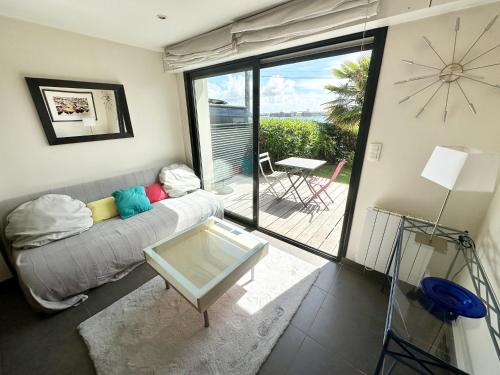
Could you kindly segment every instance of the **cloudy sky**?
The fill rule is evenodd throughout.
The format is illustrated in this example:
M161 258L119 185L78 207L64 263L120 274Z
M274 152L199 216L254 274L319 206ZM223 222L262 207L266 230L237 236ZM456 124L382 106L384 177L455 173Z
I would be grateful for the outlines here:
M321 104L332 100L332 95L323 87L328 84L334 84L339 81L331 74L332 68L339 67L342 62L349 60L354 60L360 57L358 53L344 55L267 68L261 70L261 100L261 113L300 111L323 111ZM223 100L233 105L244 105L244 98L245 78L243 72L208 78L209 97Z

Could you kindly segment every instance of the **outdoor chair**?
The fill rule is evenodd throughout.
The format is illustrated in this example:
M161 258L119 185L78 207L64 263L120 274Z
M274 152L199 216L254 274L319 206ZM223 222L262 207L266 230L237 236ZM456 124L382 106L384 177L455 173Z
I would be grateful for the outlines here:
M259 164L260 170L268 186L263 194L269 191L277 198L281 198L281 197L276 190L275 187L276 184L280 184L285 192L286 190L284 185L280 180L287 177L287 173L283 171L275 171L272 165L272 163L268 152L266 152L259 154ZM266 174L264 171L264 165L268 163L268 168L271 173Z
M327 190L330 185L334 182L340 173L343 167L347 160L342 160L337 166L334 171L330 179L319 177L316 176L308 179L308 185L311 190L312 194L313 194L306 204L307 205L317 198L324 204L328 210L328 206L321 197L321 193L325 193L328 198L329 198L333 204L334 202L333 198L329 194Z

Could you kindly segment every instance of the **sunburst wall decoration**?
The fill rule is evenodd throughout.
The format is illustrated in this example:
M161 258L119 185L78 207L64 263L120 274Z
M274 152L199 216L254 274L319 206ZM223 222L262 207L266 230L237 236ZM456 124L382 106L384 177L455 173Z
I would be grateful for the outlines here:
M443 87L445 88L445 102L442 120L445 122L448 114L448 105L450 97L450 90L452 85L456 85L460 94L465 100L469 109L474 115L478 112L460 82L463 80L469 80L484 85L500 89L500 85L484 81L482 77L474 75L474 71L495 66L500 65L500 62L485 65L475 66L471 66L470 64L479 60L484 56L490 53L500 47L500 43L470 58L471 52L484 35L488 33L499 17L498 13L493 18L469 47L461 58L457 58L456 49L460 27L460 18L456 18L453 47L453 51L451 61L447 62L432 44L430 40L425 36L422 36L426 44L441 62L440 66L419 63L411 60L403 59L402 62L428 70L429 74L409 78L401 81L395 82L395 84L403 84L423 80L428 80L432 79L432 82L427 84L399 101L400 104L409 100L419 94L426 92L432 88L434 89L424 104L416 114L417 119L423 113L428 106L436 97Z

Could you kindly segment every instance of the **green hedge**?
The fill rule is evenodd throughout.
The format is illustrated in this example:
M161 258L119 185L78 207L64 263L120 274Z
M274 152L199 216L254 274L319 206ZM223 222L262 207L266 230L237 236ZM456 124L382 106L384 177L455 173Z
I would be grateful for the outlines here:
M285 158L294 156L297 157L312 158L326 160L331 163L336 163L344 158L351 163L356 144L357 134L357 127L344 128L340 128L328 123L320 123L315 121L295 119L260 118L260 152L269 152L273 160L281 160Z

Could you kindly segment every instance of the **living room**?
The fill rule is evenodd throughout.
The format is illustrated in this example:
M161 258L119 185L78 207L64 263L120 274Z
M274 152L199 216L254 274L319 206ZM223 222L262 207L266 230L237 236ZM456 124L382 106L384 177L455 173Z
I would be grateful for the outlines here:
M500 269L500 193L497 188L500 146L498 111L500 55L500 2L493 0L361 0L210 2L194 0L173 4L157 0L71 3L58 0L0 0L0 221L2 245L0 260L0 374L186 374L442 374L495 374L500 372ZM330 73L346 69L344 79ZM363 59L369 58L358 82Z

